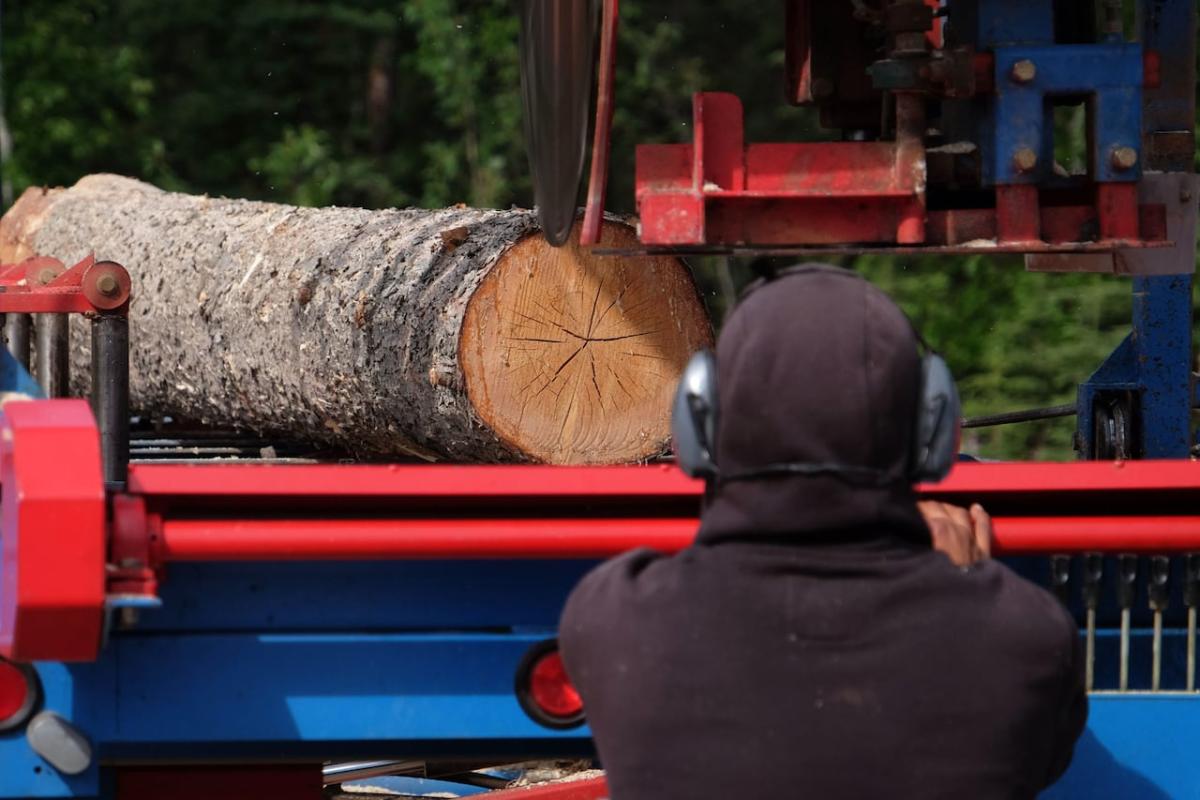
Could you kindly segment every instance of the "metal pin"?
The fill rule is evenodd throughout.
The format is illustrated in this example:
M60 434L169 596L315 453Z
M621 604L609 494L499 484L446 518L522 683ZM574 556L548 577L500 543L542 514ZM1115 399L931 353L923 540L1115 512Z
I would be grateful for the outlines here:
M1064 605L1068 605L1069 597L1070 564L1071 558L1067 555L1054 555L1050 557L1051 579L1051 584L1053 592Z
M1186 580L1184 590L1184 601L1187 608L1187 665L1186 686L1187 692L1195 691L1196 677L1197 606L1200 601L1200 554L1191 554L1187 557L1186 566Z
M1087 691L1092 691L1094 687L1095 661L1096 615L1099 603L1103 568L1103 556L1097 553L1088 553L1084 558L1083 594L1085 603L1086 617L1085 685Z
M1167 609L1169 601L1168 584L1170 565L1169 557L1164 556L1153 556L1150 561L1150 579L1148 585L1148 593L1149 605L1153 613L1152 673L1151 680L1151 691L1159 691L1161 684L1163 612Z
M1128 692L1129 684L1131 617L1131 610L1133 605L1138 566L1137 556L1124 554L1118 558L1118 603L1120 610L1120 644L1119 689Z

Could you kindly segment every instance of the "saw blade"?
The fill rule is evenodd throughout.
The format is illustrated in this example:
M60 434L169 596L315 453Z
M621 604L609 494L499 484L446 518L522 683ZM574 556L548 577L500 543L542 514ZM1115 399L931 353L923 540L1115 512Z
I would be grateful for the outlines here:
M577 201L586 154L600 4L600 0L521 0L520 50L524 124L538 219L550 244L558 247L567 241L577 213Z

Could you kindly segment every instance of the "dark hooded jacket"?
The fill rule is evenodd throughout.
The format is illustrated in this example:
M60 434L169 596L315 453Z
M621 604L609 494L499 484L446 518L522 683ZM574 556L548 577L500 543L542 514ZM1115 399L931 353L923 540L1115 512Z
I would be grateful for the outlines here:
M809 266L789 273L750 293L727 322L718 345L719 420L715 455L724 476L776 462L834 463L873 468L895 477L884 486L858 485L836 477L780 477L717 484L709 497L694 546L671 558L640 549L605 563L585 577L569 598L561 621L560 644L569 673L580 690L614 800L769 798L1030 798L1064 772L1085 720L1087 706L1076 626L1054 597L993 560L962 570L934 549L905 474L917 400L920 357L914 330L885 294L851 273Z

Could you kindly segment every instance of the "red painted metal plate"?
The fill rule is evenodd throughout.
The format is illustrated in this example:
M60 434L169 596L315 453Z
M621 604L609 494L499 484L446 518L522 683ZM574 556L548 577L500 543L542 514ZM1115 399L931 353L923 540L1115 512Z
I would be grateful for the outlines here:
M3 524L0 530L0 655L15 661L49 660L72 661L93 659L99 651L105 600L105 502L97 432L87 402L73 399L7 403L0 421L0 499Z

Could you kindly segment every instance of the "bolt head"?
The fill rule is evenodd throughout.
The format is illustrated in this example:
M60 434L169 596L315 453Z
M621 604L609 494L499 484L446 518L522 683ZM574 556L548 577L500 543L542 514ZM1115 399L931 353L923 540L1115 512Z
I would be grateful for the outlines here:
M96 286L97 290L105 296L112 297L119 291L119 283L113 274L103 274L97 279Z
M1012 161L1014 170L1020 173L1028 173L1036 168L1038 159L1036 152L1032 148L1019 148L1014 154Z
M47 285L57 277L57 271L47 268L39 271L37 278L38 285Z
M1035 63L1028 59L1023 59L1014 63L1010 72L1010 76L1014 82L1021 84L1026 84L1032 82L1036 77L1037 71Z
M1128 146L1120 146L1112 149L1111 160L1112 166L1118 170L1129 170L1136 166L1138 162L1138 153L1135 148Z

